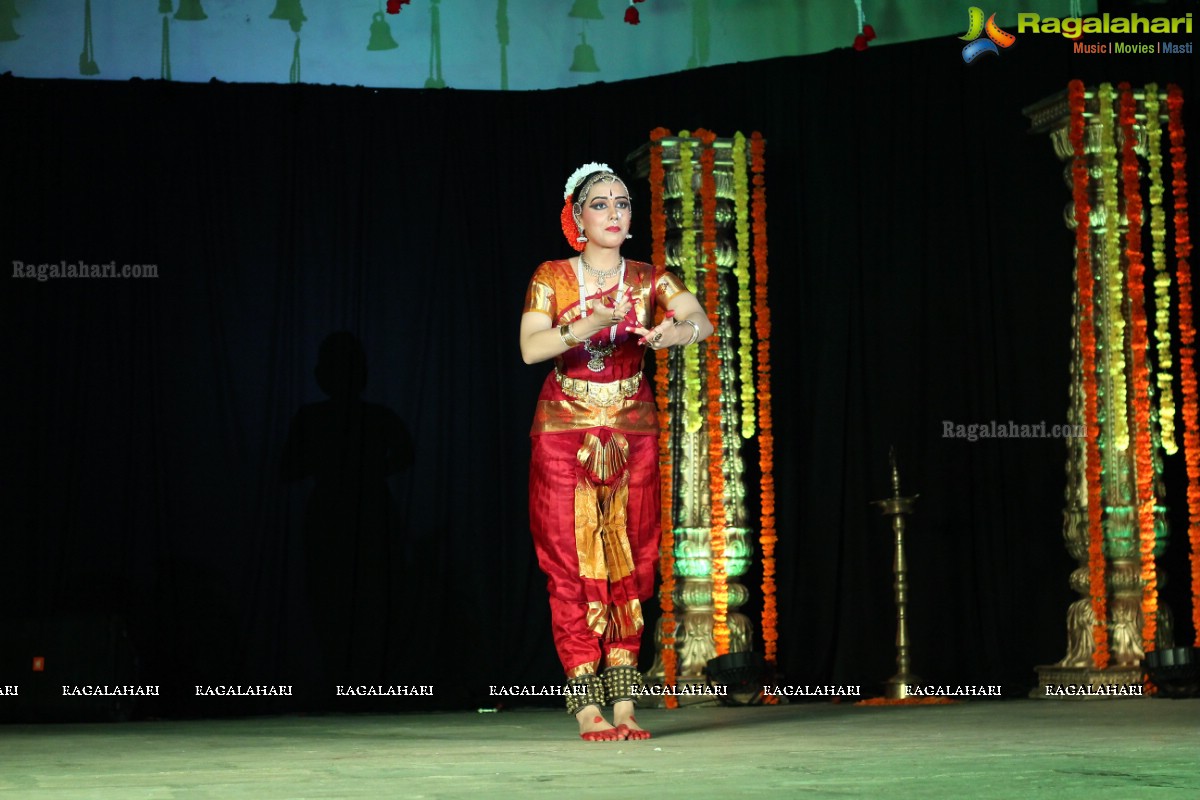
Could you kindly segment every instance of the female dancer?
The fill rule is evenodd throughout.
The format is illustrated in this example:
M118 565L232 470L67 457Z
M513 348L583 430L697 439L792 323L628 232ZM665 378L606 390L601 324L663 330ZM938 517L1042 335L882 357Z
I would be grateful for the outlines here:
M526 364L555 360L539 395L531 432L530 521L539 563L548 580L553 638L567 677L567 708L576 718L584 741L650 738L634 718L634 702L641 684L638 659L643 622L640 602L653 594L660 531L656 409L651 385L641 378L644 350L696 344L714 329L694 295L664 266L624 260L619 250L630 234L631 201L627 187L606 164L589 163L574 172L566 183L561 222L569 244L581 254L574 258L544 262L537 268L528 289L520 328L520 347ZM613 704L613 724L606 721L599 708ZM656 306L663 311L663 322L653 325Z

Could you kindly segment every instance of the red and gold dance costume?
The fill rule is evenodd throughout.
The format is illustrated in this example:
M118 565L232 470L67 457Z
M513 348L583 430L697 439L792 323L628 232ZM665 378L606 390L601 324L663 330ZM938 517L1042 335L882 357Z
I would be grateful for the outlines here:
M597 359L581 345L559 355L539 394L531 435L530 523L540 567L547 577L554 643L568 679L572 682L607 667L605 683L635 681L643 621L640 601L653 595L660 531L656 410L651 383L642 379L643 348L622 322L611 341L609 327L592 337L593 345L615 348L596 372ZM534 275L526 295L525 310L546 313L555 327L581 318L579 278L568 260L541 263ZM664 308L676 294L686 289L671 272L640 262L626 261L625 283L632 291L642 327L653 327L653 306Z

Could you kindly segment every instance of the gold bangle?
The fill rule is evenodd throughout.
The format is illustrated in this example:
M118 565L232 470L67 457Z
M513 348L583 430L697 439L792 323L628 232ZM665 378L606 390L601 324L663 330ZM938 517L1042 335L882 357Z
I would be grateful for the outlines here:
M558 330L560 338L565 345L569 348L575 347L583 343L583 340L579 339L571 332L570 323L559 326Z

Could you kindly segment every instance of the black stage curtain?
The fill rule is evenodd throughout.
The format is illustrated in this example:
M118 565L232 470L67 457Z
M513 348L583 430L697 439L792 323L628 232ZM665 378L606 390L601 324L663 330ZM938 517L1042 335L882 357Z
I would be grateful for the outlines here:
M0 79L0 102L6 110L2 262L156 264L156 280L3 280L3 547L0 598L6 625L107 614L127 625L144 682L162 685L157 714L215 713L193 684L291 684L297 693L249 710L293 710L322 704L306 687L349 682L434 684L439 708L489 704L488 685L558 683L544 590L527 531L528 424L545 367L522 364L516 338L522 293L537 262L568 254L557 225L564 176L583 161L606 160L619 169L654 127L763 132L767 138L779 536L780 669L789 684L860 684L869 695L895 670L891 535L871 501L889 494L888 448L897 447L905 493L921 493L908 537L913 668L929 684L1001 684L1017 695L1034 684L1033 666L1062 657L1071 568L1061 537L1065 449L1062 440L968 441L943 438L943 422L1065 422L1073 238L1061 220L1070 195L1047 136L1030 134L1021 108L1065 88L1069 79L1180 83L1187 94L1187 128L1200 136L1196 60L1189 56L1075 56L1058 36L1024 36L1011 51L964 66L954 38L706 69L623 83L530 93L382 90L342 87ZM1175 533L1165 564L1182 640L1190 640L1182 463L1168 462ZM649 258L648 187L631 180L639 213L628 256ZM335 331L352 333L327 347L331 400L315 375L321 343ZM310 612L311 593L353 597L325 615ZM319 564L307 566L306 540L324 538ZM321 589L323 565L352 572ZM404 428L411 437L411 467L404 467Z

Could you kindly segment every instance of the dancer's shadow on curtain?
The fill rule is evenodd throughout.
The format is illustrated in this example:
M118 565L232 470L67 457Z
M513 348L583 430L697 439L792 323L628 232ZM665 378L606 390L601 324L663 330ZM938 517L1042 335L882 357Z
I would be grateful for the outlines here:
M395 592L402 591L401 576L393 574L393 553L401 553L402 515L388 490L387 477L408 469L413 459L413 442L401 418L389 408L360 399L367 382L366 353L360 341L349 332L335 332L321 342L315 374L317 383L329 399L301 407L292 420L281 460L285 480L315 479L307 504L304 521L305 582L310 618L320 644L321 662L314 706L334 707L335 685L387 685L388 644L396 637L390 627L399 623L391 613Z

